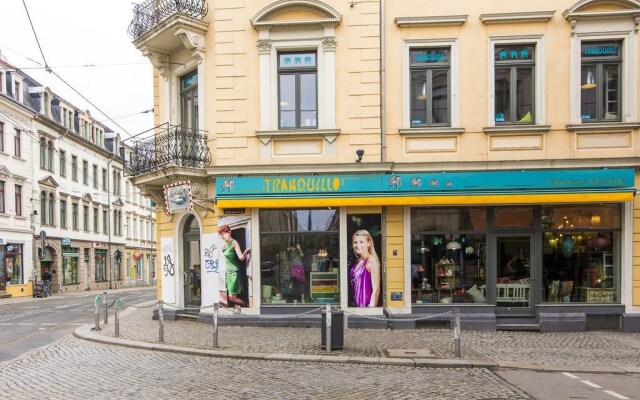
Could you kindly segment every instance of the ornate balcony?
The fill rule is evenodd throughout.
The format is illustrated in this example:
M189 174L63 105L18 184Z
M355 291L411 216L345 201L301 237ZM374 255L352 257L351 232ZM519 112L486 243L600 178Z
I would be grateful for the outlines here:
M207 134L203 131L168 125L164 131L151 138L138 142L132 146L131 158L126 161L126 171L128 175L136 177L155 172L168 167L184 167L202 169L209 165L211 161L211 154L207 144Z
M128 32L132 38L137 39L163 22L176 14L184 14L195 19L201 19L205 17L208 11L208 5L206 0L148 0L134 6L134 18L129 27Z

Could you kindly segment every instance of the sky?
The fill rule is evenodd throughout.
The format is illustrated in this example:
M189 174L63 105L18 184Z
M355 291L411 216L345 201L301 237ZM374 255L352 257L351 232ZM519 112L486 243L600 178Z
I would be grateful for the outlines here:
M153 127L153 112L141 113L153 108L153 71L150 63L133 44L127 32L129 24L133 18L133 2L128 0L0 0L0 52L7 62L19 68L39 82L81 110L90 110L92 116L116 132L124 139L147 130ZM54 75L45 71L42 67L45 63L30 24L24 4L28 10L47 65L83 96L95 105L97 109ZM95 67L77 67L84 65L95 65Z

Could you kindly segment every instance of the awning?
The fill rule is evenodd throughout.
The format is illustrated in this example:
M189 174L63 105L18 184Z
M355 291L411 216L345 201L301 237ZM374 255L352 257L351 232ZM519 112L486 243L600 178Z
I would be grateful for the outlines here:
M247 177L221 179L217 181L217 206L223 208L267 208L414 205L491 205L581 203L607 203L632 201L635 194L633 169L602 169L594 170L495 171L449 173L334 175Z

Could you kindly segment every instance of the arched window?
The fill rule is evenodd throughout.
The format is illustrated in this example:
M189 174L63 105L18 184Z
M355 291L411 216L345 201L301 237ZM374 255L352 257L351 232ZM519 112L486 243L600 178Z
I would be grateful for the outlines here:
M47 216L48 224L50 225L54 225L54 196L52 192L50 195L49 193L48 204L48 211Z
M47 166L47 170L52 171L53 171L53 167L54 151L53 143L54 142L50 141L48 143L48 151Z
M48 93L46 92L45 91L43 98L43 102L44 102L43 106L44 114L45 116L50 117L50 98Z
M40 197L40 216L41 216L40 220L41 224L45 225L47 220L46 218L46 214L47 206L46 208L47 202L47 196L46 192L42 191Z

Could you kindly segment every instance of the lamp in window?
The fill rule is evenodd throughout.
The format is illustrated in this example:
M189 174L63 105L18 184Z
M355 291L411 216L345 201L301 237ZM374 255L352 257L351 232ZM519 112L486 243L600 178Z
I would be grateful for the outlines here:
M426 86L426 82L424 82L422 86L421 95L420 93L417 97L417 99L423 101L427 99Z
M597 214L593 214L591 217L590 222L591 220L591 225L594 226L600 225L601 221L601 217Z
M583 84L581 86L582 89L592 89L596 87L596 84L595 77L592 71L587 71L586 80L587 81Z
M421 245L419 249L419 251L421 254L425 254L430 252L430 250L426 245L425 247L424 241L421 241Z
M447 243L446 248L448 250L460 250L461 248L461 244L458 242L453 240L453 236L451 234L451 240Z

